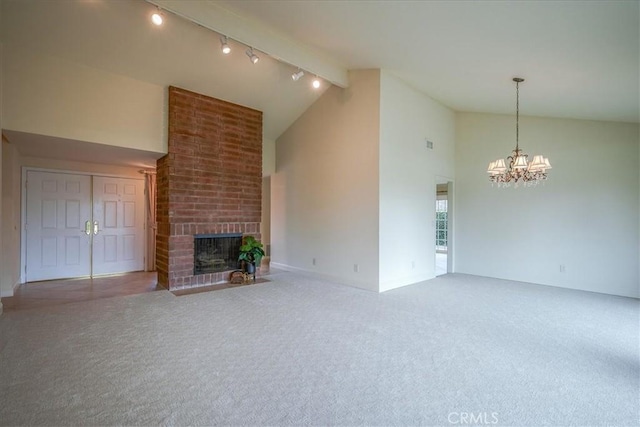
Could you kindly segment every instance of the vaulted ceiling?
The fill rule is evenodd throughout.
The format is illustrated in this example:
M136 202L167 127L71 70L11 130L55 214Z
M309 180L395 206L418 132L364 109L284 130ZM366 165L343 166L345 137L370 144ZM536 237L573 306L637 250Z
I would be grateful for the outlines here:
M47 55L51 55L92 67L163 86L173 85L264 111L264 136L274 140L310 105L318 98L328 85L318 90L311 89L308 84L294 84L290 77L293 68L262 54L258 64L252 65L244 52L245 46L230 42L235 51L229 56L221 54L218 34L172 14L165 12L165 23L160 27L153 26L149 18L156 7L142 0L58 0L54 1L32 0L3 0L1 34L3 43Z
M119 1L111 0L2 0L2 42L161 85L171 84L264 111L265 137L275 140L329 85L315 92L306 81L294 83L289 76L297 65L304 66L308 73L322 75L327 69L386 68L414 87L455 110L513 114L515 93L511 77L520 76L527 80L521 87L521 114L538 116L638 122L640 114L640 9L638 1L373 1L205 0L193 1L157 0L169 8L188 4L194 17L212 15L211 25L197 24L167 11L163 27L153 27L148 19L155 6L142 0ZM219 50L219 34L210 30L208 26L268 53L254 66L243 53L247 47L232 40L233 54L225 57ZM222 15L233 17L233 28L219 28Z
M640 113L640 3L636 0L538 1L349 1L225 0L218 3L243 15L274 27L309 47L329 54L348 69L384 67L431 97L458 111L513 113L514 87L511 78L519 75L527 80L521 87L523 113L530 115L616 121L638 122Z

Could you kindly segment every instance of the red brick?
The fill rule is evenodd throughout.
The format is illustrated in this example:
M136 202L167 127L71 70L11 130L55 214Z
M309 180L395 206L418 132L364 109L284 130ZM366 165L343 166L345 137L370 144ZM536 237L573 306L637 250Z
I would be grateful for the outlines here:
M169 87L169 153L157 162L158 199L157 204L158 230L157 247L158 283L173 289L202 285L224 281L229 273L221 273L193 276L193 234L245 232L260 236L262 172L262 112L174 87Z

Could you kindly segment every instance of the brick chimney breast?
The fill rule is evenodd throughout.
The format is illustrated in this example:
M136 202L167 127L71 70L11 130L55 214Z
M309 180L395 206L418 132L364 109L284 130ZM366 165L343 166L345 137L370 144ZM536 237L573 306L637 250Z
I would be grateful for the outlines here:
M202 234L240 233L260 238L262 175L262 112L175 87L169 87L168 130L168 154L157 161L157 238L156 259L159 284L171 290L208 285L228 280L229 271L194 275L194 235Z

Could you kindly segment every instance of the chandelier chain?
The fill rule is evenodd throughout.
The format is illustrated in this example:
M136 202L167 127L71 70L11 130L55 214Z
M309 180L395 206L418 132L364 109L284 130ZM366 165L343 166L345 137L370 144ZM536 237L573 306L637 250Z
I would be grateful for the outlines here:
M516 100L516 150L520 149L519 148L519 83L517 80L516 85L516 91L517 95Z

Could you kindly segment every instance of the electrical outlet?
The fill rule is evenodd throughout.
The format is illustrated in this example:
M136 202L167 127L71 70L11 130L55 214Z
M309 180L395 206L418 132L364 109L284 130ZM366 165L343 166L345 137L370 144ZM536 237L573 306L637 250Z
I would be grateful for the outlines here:
M313 258L312 261L312 265L314 265L315 267L316 263L316 258Z
M560 273L564 273L566 270L566 269L564 264L560 264L559 269Z
M411 264L412 265L412 269L415 269L415 260L413 260Z
M354 272L357 273L359 272L359 266L358 264L354 264Z

